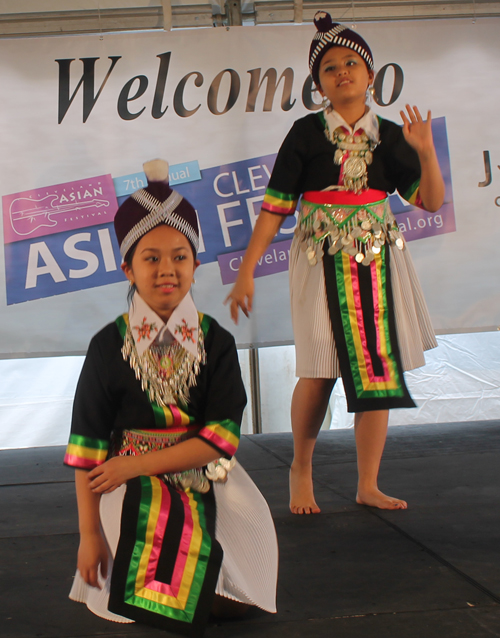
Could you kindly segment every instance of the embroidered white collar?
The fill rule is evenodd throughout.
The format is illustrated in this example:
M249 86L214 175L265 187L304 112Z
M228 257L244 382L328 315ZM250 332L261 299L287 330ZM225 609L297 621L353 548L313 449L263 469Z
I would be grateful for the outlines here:
M362 129L372 142L379 142L379 124L378 119L374 112L370 109L355 123L354 127L351 127L338 112L332 109L328 109L323 111L329 130L333 133L334 130L340 126L344 127L352 134L361 129Z
M169 345L174 339L188 352L196 359L198 355L199 321L198 314L192 296L188 293L174 311L166 324L139 295L136 291L129 309L129 323L139 357L143 355L147 348L153 344L158 345Z

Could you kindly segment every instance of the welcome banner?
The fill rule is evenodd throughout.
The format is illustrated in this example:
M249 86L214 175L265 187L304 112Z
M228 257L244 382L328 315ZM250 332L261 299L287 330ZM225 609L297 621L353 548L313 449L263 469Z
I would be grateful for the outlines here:
M235 278L258 213L280 143L294 120L318 109L307 71L307 57L313 26L287 26L53 38L1 41L0 74L3 90L0 118L3 146L0 186L3 224L0 284L0 357L84 352L92 334L126 308L126 286L111 222L118 204L146 182L141 163L156 156L169 160L172 185L195 205L201 228L200 262L193 294L199 309L211 314L234 332L240 345L292 342L288 295L288 253L296 221L292 216L285 224L257 267L255 309L251 319L243 318L235 328L223 303ZM500 20L362 24L357 27L372 46L377 68L375 112L396 122L405 103L417 104L422 112L432 109L434 135L446 186L445 205L434 215L410 206L394 194L390 201L400 228L405 233L426 293L436 330L445 332L487 329L500 324L500 295L497 291L497 253L485 243L499 227L500 181L496 164L500 159L500 144L495 107L499 96L500 48L496 35Z

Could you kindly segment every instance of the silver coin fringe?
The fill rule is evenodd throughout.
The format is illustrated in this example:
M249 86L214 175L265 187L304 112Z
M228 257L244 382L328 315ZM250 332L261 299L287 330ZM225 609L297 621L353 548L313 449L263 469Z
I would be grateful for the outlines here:
M188 489L201 493L207 493L210 489L210 482L207 478L203 468L195 468L184 472L163 474L161 477L165 482L171 485L175 488L184 491Z
M234 457L229 460L223 457L208 464L206 468L197 468L178 473L170 473L162 475L162 479L177 489L185 490L190 489L197 492L204 493L208 492L210 488L210 481L225 483L227 480L228 474L234 467L236 462Z
M323 257L325 240L328 244L328 254L333 255L341 251L355 258L358 263L368 266L381 251L381 247L387 242L395 245L398 249L403 250L405 246L404 238L397 225L387 199L380 202L358 206L344 206L329 204L315 204L302 200L299 221L295 230L295 234L300 243L301 250L306 252L309 264L314 267Z
M198 351L195 358L176 341L168 346L150 346L142 356L138 355L130 326L127 326L122 353L123 359L129 361L130 367L134 370L136 378L141 381L141 388L147 392L150 400L163 407L180 402L185 404L189 403L189 388L196 385L196 378L199 373L201 365L206 364L206 354L204 346L204 337L201 328L198 329ZM173 371L167 379L159 372L159 359L163 356L168 356L173 364Z

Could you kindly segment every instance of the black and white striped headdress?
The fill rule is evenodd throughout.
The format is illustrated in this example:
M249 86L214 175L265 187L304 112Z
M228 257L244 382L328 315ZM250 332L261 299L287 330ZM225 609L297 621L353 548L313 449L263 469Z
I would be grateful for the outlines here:
M330 15L326 12L322 11L318 11L315 15L314 21L317 31L312 41L309 56L309 64L310 72L316 85L319 86L319 67L321 59L328 49L334 46L346 47L354 51L360 55L365 62L369 70L374 71L374 66L373 57L370 49L367 43L358 33L339 23L334 23Z
M188 201L170 187L168 179L168 163L163 160L153 160L143 165L148 182L148 186L135 192L119 207L114 220L115 231L119 243L121 256L125 260L128 253L141 237L157 226L165 224L174 228L186 236L191 245L195 257L199 247L199 229L196 211Z

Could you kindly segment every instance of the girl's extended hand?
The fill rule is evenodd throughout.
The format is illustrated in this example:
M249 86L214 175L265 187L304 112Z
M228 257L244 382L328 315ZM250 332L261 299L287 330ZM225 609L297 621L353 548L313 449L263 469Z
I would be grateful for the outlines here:
M416 106L412 107L406 104L407 115L404 111L399 111L403 120L403 133L406 140L411 147L420 155L430 151L434 152L434 147L431 124L431 111L428 111L427 120L423 121L421 114Z
M102 578L106 578L108 566L108 553L106 544L100 532L90 533L81 535L77 561L77 567L84 581L89 585L101 589L98 579L99 566Z
M239 309L241 309L247 318L249 314L252 310L252 306L254 293L254 281L252 275L245 275L240 272L234 286L224 302L225 306L230 300L230 314L235 324L238 324Z
M91 491L97 494L109 493L113 491L128 480L132 479L140 474L136 467L138 460L142 457L128 456L119 456L110 459L103 464L95 468L88 474L89 484Z

